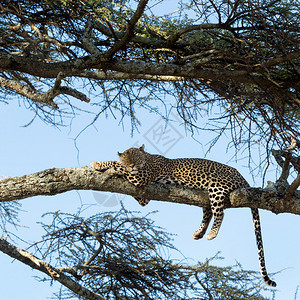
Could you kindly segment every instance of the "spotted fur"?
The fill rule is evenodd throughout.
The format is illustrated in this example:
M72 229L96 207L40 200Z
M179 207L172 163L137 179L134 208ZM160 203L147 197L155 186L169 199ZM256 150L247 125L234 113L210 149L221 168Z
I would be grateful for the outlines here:
M196 189L207 190L209 195L210 203L210 207L203 207L203 219L199 228L193 234L193 239L199 239L203 237L213 216L214 220L211 231L207 235L207 239L210 240L216 237L220 228L224 215L224 200L234 189L245 187L250 187L248 183L236 169L220 163L208 160L196 158L186 158L168 159L163 156L150 154L144 151L144 145L139 148L131 148L122 153L118 153L120 159L120 163L115 161L97 162L92 163L93 168L100 171L105 171L112 168L122 173L128 181L136 186L142 187L147 185L151 182L157 182L167 184L177 184ZM270 286L276 287L276 283L270 279L267 273L265 264L263 246L258 209L251 209L253 218L261 272L264 282ZM143 197L134 198L144 207L150 200Z

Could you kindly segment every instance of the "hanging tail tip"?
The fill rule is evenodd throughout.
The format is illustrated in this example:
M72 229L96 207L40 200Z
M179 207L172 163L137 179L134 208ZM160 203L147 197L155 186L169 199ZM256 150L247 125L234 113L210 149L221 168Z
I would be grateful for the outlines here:
M264 278L264 282L268 285L272 287L276 287L277 286L276 282L273 281L267 277L268 278Z

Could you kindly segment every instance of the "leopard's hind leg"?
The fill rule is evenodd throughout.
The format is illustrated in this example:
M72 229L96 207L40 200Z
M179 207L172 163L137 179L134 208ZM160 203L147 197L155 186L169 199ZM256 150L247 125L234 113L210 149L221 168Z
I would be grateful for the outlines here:
M224 205L224 201L227 191L226 191L222 189L215 188L214 193L212 193L209 189L209 196L211 204L211 208L214 218L213 227L212 225L211 231L207 234L206 238L209 240L214 239L217 235L223 220L224 216L224 211L223 213Z
M205 233L212 218L212 212L210 207L203 207L203 218L200 226L199 229L196 230L193 235L193 239L195 239L197 240L203 237Z

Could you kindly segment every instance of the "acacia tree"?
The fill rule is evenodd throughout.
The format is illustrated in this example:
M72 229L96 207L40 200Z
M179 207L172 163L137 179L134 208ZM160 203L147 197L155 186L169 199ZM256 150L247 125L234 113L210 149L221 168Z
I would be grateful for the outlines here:
M156 1L66 1L17 1L0 1L0 79L1 101L8 104L19 96L33 110L35 115L48 122L60 125L68 114L90 109L98 116L105 112L112 113L119 112L121 118L129 117L133 128L139 125L137 110L142 108L156 111L167 118L170 110L175 109L188 128L214 131L221 135L228 130L237 152L248 147L250 155L251 145L259 140L266 150L266 160L270 159L271 152L282 169L282 174L276 183L267 189L243 189L233 192L226 207L248 207L268 209L276 213L286 212L300 214L300 197L297 191L300 181L299 140L299 82L299 30L300 19L296 1L245 1L241 0L231 1L208 0L198 1L180 1L178 11L159 18L154 12ZM13 219L15 211L11 201L38 195L53 195L73 189L89 189L124 193L135 196L141 192L114 173L99 174L88 167L68 169L53 169L22 177L5 179L0 182L1 210ZM143 192L149 199L192 204L198 206L208 205L207 196L204 192L154 184L146 187ZM28 254L17 250L6 241L1 240L1 249L33 267L38 267L56 280L69 280L64 273L71 270L58 270ZM200 117L214 110L217 105L222 113L211 120L208 124L201 123ZM287 181L291 167L294 171L295 179L290 185ZM89 290L84 290L84 297L94 299ZM82 291L83 286L76 286L73 291ZM89 101L96 102L97 106L89 107ZM85 248L90 249L90 245L85 243Z
M153 100L159 100L164 95L174 95L173 105L185 122L193 126L204 127L197 119L208 106L215 104L223 108L223 114L220 118L224 123L211 124L210 129L223 131L227 128L235 129L232 137L235 143L241 143L241 134L246 131L250 144L256 135L272 146L277 142L281 146L287 138L278 134L287 131L297 138L299 115L299 17L297 1L265 1L263 5L258 1L181 1L179 13L168 16L155 17L150 9L156 4L145 0L136 2L120 1L42 1L4 1L1 6L1 41L0 64L2 74L0 84L3 100L7 101L9 95L21 95L35 108L38 115L49 121L58 122L54 118L61 113L66 106L75 107L73 97L88 103L92 89L102 96L99 102L100 112L110 109L121 111L122 115L128 115L136 126L135 107L154 107ZM84 88L84 93L78 88L81 84Z
M56 293L58 299L80 298L101 300L106 299L231 299L237 297L241 299L266 299L259 293L266 288L261 285L260 273L243 270L239 264L224 268L212 266L212 261L221 257L216 256L194 266L167 258L162 253L176 250L171 243L171 236L153 224L153 221L146 217L140 217L128 211L124 207L119 211L99 214L86 218L82 217L80 209L76 215L60 213L49 213L44 217L50 217L50 221L44 223L43 227L45 231L42 241L35 243L31 248L42 258L38 258L29 252L14 246L0 237L0 247L1 251L48 276L44 278L40 276L43 281L58 281L62 285L60 291ZM46 261L55 261L51 264Z

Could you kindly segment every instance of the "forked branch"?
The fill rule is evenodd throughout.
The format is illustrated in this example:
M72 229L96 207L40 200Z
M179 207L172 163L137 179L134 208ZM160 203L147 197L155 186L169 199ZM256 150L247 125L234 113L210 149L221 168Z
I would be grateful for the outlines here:
M90 101L86 95L72 88L65 86L61 86L61 82L64 75L62 72L59 72L54 83L53 87L44 93L37 91L32 85L30 86L20 82L21 81L0 77L0 88L10 90L15 92L36 102L53 107L53 108L58 109L58 105L53 101L55 97L60 96L58 95L64 94L69 95L80 100L88 103Z
M276 161L282 169L281 177L277 180L276 184L280 185L284 185L285 193L283 199L286 201L290 201L292 197L296 192L298 188L300 185L300 158L298 157L293 156L291 152L280 150L272 150L272 153ZM288 176L290 171L291 165L292 165L297 173L296 179L289 185L287 181ZM293 138L291 140L291 145L285 148L285 149L292 150L296 148L297 144L297 140ZM283 160L282 156L283 158L284 156L285 160Z

